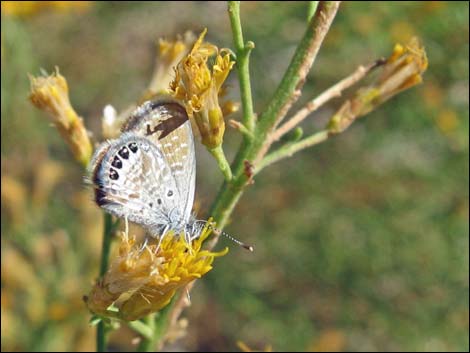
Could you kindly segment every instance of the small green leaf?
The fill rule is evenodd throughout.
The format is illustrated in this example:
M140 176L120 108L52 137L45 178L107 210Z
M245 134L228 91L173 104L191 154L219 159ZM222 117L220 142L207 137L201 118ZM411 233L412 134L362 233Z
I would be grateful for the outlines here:
M300 140L302 138L303 134L303 129L300 127L296 127L296 128L285 135L281 138L281 142L286 143L292 142L296 142Z

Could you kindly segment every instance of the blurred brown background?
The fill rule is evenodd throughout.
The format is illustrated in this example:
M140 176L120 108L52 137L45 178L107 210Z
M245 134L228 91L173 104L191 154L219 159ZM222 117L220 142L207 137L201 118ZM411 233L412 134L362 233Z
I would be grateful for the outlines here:
M305 102L355 69L359 65L389 54L395 42L405 43L413 34L421 38L428 52L429 66L422 85L398 96L336 138L265 170L238 205L227 232L256 246L253 255L231 244L231 253L215 262L215 269L199 282L192 294L192 306L185 314L189 319L188 336L177 343L177 348L198 351L236 351L238 339L254 349L314 351L338 350L347 351L382 350L469 351L468 162L468 2L438 2L372 3L343 3L305 87L301 102ZM16 10L2 2L1 130L2 202L2 350L94 350L94 329L88 326L89 314L81 299L97 276L103 218L83 182L84 171L72 159L69 151L47 119L27 102L29 87L27 73L39 74L41 68L51 72L56 64L69 83L72 103L99 142L100 118L106 103L122 110L141 96L152 74L156 39L208 27L208 39L220 47L233 47L225 2L90 2L26 5ZM256 111L264 109L287 65L306 24L306 3L246 2L241 7L245 39L257 43L250 60ZM223 178L209 154L197 143L198 173L196 198L203 218ZM319 129L341 100L336 100L303 124L307 132ZM129 349L133 333L124 329L110 337L113 350ZM230 158L234 155L240 137L229 128L224 145ZM229 78L231 97L238 99L236 73Z

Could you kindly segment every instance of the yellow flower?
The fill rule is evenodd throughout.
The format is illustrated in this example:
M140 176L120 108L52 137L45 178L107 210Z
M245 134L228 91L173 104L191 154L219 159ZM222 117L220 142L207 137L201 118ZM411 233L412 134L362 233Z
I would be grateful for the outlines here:
M89 309L99 315L116 317L128 321L136 320L159 310L168 304L176 291L192 281L199 278L212 269L212 263L215 257L222 256L228 252L228 247L220 252L212 252L202 249L202 243L210 234L209 229L204 229L200 237L190 244L186 242L184 235L176 236L169 234L164 237L157 252L158 240L148 245L142 250L140 244L136 244L134 237L130 238L123 234L119 248L119 253L112 261L109 269L105 276L97 282L86 300ZM118 309L117 313L111 308Z
M51 9L55 9L59 11L66 11L73 10L82 11L87 9L91 6L92 2L90 1L2 1L1 6L2 13L9 16L19 16L26 17L37 13L41 11Z
M221 145L225 129L225 125L223 111L219 103L219 96L224 92L222 85L227 77L235 62L230 60L230 55L226 49L219 50L216 46L203 41L207 30L204 30L194 45L191 51L180 62L176 68L174 81L171 83L170 88L174 97L185 102L189 116L194 118L201 136L202 143L210 149L214 149ZM234 111L235 105L224 105L225 111ZM215 56L214 63L211 68L208 65L209 58Z
M339 133L345 130L356 119L370 112L395 95L422 82L422 75L427 68L428 64L426 53L423 46L419 42L417 38L413 38L408 45L404 46L396 43L393 53L385 62L383 66L383 70L377 81L370 86L359 89L353 98L346 101L332 118L329 124L329 131L332 133Z
M68 87L66 79L59 73L58 68L57 71L49 76L30 77L31 85L31 93L29 97L33 105L49 114L49 116L63 138L69 145L76 160L86 166L91 158L92 152L92 146L87 132L82 120L77 114L71 105L68 94Z
M154 66L154 70L152 76L149 86L143 94L139 102L142 103L149 100L153 100L161 96L168 96L171 92L169 88L172 81L174 79L175 69L177 65L189 51L195 41L195 35L189 31L183 35L172 41L160 38L157 43L157 55ZM110 104L104 108L102 120L102 127L103 137L107 139L116 138L121 132L122 125L126 122L129 116L137 106L132 105L118 114Z

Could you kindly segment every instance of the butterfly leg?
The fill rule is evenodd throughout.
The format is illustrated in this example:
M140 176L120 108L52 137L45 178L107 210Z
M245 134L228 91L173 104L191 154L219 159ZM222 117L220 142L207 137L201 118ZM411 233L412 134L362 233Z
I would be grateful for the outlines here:
M139 250L139 254L143 252L147 246L148 242L148 238L146 234L143 242Z
M163 239L163 238L166 234L169 231L170 227L168 224L164 229L159 238L159 240L155 253L158 253L159 249L160 249L161 243Z
M189 246L191 243L191 232L190 232L186 229L184 229L184 233L185 241Z
M126 215L125 220L125 234L126 238L128 238L129 228L128 219Z
M192 239L191 235L192 229L190 230L186 228L184 228L183 233L184 231L184 236L187 247L190 254L192 254Z

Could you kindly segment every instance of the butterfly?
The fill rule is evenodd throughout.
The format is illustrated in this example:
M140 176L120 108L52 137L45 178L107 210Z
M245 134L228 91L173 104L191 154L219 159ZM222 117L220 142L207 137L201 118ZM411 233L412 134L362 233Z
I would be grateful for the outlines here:
M122 127L122 134L116 139L104 142L97 149L89 166L90 182L94 186L95 202L107 212L115 216L135 223L145 228L151 237L159 237L159 242L170 230L175 234L184 234L186 242L189 243L200 235L204 226L226 237L246 249L253 251L253 247L244 243L224 232L213 227L204 220L196 220L191 213L194 201L196 170L194 140L191 124L184 106L173 100L146 101L132 113Z
M146 101L132 113L122 128L122 134L116 139L103 143L95 152L90 165L90 177L94 190L96 203L107 212L119 218L123 218L140 225L148 231L150 236L161 238L170 231L179 234L183 233L188 242L197 237L201 227L201 222L192 220L191 212L194 202L196 167L193 132L185 108L178 102L170 100Z

